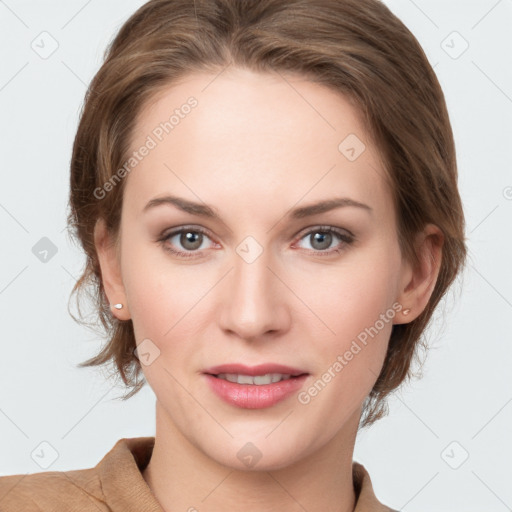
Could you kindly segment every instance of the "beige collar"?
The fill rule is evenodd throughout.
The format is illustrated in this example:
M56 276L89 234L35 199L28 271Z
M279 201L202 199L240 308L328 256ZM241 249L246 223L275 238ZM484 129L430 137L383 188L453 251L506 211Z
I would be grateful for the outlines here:
M164 512L143 477L141 473L150 460L155 441L155 437L121 438L96 466L106 501L114 512ZM353 477L357 500L354 512L396 512L379 502L374 493L370 477L364 466L357 462L353 462ZM123 468L122 472L118 468Z

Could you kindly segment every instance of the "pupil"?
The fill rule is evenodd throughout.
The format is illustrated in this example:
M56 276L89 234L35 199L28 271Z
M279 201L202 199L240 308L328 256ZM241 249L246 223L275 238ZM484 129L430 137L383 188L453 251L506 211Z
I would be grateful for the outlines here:
M328 233L315 233L314 238L315 242L319 241L321 246L322 247L316 248L319 249L324 249L329 247L331 242L332 236L332 234ZM327 243L324 242L327 240Z
M201 234L197 233L189 232L187 232L182 235L182 240L180 241L184 247L185 247L191 250L196 249L201 246L201 242L200 238ZM188 246L187 244L192 244L192 246ZM195 242L194 238L196 238ZM184 236L184 241L183 239Z

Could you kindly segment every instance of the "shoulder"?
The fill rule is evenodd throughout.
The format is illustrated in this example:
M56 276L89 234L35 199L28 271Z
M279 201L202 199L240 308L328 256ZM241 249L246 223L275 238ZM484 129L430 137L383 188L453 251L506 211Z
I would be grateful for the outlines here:
M78 510L85 512L90 511L101 512L110 510L105 503L100 481L95 468L66 471L51 471L29 474L19 474L0 477L0 511L5 512L18 512L22 510L26 512L61 512L69 510L70 502Z
M372 482L369 474L365 466L358 462L353 461L352 469L353 471L353 481L357 499L354 512L401 512L391 508L379 501L374 491Z
M51 471L29 474L19 474L0 477L0 512L67 512L72 509L82 512L110 512L110 504L115 503L119 510L151 510L161 512L159 505L141 474L141 470L145 468L150 459L155 441L155 437L141 437L137 438L123 438L118 441L95 467L66 471Z

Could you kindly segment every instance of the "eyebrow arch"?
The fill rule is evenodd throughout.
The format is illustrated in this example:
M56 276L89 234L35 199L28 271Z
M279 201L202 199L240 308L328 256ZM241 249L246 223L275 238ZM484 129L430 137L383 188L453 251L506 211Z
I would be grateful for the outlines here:
M287 216L293 219L300 219L329 211L341 207L346 207L348 206L361 208L372 214L373 210L371 207L365 204L347 197L342 197L324 200L305 206L294 209L288 212ZM151 199L146 205L142 211L145 212L160 205L169 204L173 205L185 212L194 215L219 220L221 220L217 210L205 204L197 203L180 197L169 195L164 196Z

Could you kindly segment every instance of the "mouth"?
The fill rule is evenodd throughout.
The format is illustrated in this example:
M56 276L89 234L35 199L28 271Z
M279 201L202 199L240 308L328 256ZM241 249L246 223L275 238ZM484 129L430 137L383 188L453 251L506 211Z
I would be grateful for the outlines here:
M258 386L271 384L291 379L296 379L304 375L309 375L306 373L300 373L295 375L278 373L269 373L261 375L250 375L230 373L211 374L207 373L207 374L219 379L225 380L233 383L254 385Z
M271 407L291 397L302 389L310 373L296 368L275 364L265 364L253 367L237 364L228 364L210 368L203 372L206 382L215 395L232 406L242 409L261 409Z
M234 383L242 384L265 385L299 377L305 375L309 375L309 373L301 369L291 367L275 363L266 363L250 367L239 363L230 363L207 368L203 373L221 379Z

